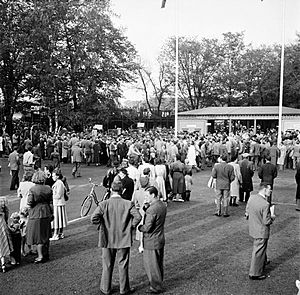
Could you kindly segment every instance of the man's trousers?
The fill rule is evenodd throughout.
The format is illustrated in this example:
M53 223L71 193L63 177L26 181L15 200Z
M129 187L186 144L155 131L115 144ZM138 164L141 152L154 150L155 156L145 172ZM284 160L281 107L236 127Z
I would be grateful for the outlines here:
M249 274L251 276L259 276L263 275L264 268L267 261L267 255L266 250L267 252L267 247L268 239L258 238L260 239L254 239L253 246L253 250L252 254L251 263Z
M144 249L143 255L144 265L144 266L150 285L151 288L157 291L161 291L162 289L163 275L164 277L163 266L164 252L164 248L160 248L162 249L150 250Z
M116 249L114 248L102 248L102 274L100 286L100 290L105 294L109 294L111 291L111 284L114 265L117 256L119 272L120 295L126 293L130 291L129 278L129 265L130 247L127 248Z

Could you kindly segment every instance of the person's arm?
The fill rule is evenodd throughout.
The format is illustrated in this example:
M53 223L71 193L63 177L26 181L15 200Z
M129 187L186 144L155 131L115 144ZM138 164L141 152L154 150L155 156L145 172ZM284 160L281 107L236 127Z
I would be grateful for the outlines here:
M212 170L212 174L210 175L214 178L217 178L217 173L215 167L215 165Z
M263 224L267 226L273 223L273 220L271 216L270 210L270 206L268 203L268 206L267 204L263 210L262 220Z
M132 226L134 228L139 224L142 219L142 218L141 214L140 214L138 209L133 205L132 206L130 210L130 215L133 217Z
M245 217L248 221L249 217L249 200L246 205L245 213Z
M147 233L151 231L155 222L155 215L148 212L146 212L145 215L144 224L139 226L138 229L138 230L142 232Z
M249 173L252 178L254 174L254 167L252 162L250 162L249 167Z
M263 177L263 171L261 167L259 167L258 170L258 176L261 180Z
M234 169L231 165L232 169L230 169L229 180L230 178L230 183L234 181L235 180L235 176Z
M103 211L101 206L97 206L97 207L93 213L91 217L91 223L94 224L100 224L103 220Z
M33 208L35 205L35 203L33 195L31 190L30 188L28 192L27 205L31 208Z

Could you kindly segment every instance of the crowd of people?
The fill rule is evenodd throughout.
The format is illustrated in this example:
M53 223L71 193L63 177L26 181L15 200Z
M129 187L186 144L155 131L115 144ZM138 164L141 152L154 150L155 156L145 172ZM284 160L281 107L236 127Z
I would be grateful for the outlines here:
M164 223L166 208L169 201L186 202L190 201L193 184L193 174L205 169L213 169L208 186L214 189L216 202L216 216L230 217L229 206L239 206L240 201L247 203L253 190L252 178L256 170L263 186L261 190L269 205L272 204L272 189L278 170L289 169L297 170L295 177L298 185L296 198L297 204L296 210L300 210L299 184L300 180L300 135L298 131L284 134L281 143L277 146L277 135L275 131L254 133L248 130L228 134L219 132L203 135L196 133L180 133L176 139L172 130L163 129L158 130L116 134L97 133L93 131L79 134L65 131L60 134L47 134L38 132L19 134L15 132L11 138L5 134L0 137L0 156L7 155L11 174L10 190L16 190L20 199L20 212L16 212L11 216L12 224L8 226L8 212L6 200L2 198L0 206L0 254L3 272L5 270L4 257L10 254L13 263L18 264L21 256L35 251L36 255L35 263L43 263L49 259L49 242L64 238L64 229L67 224L66 204L69 190L67 182L60 169L62 163L73 163L70 173L74 178L81 176L81 165L108 166L107 172L102 183L111 192L108 200L101 202L92 217L92 222L104 226L111 226L115 229L104 228L100 233L100 247L109 249L103 257L103 271L101 283L101 293L109 294L111 286L111 274L116 252L111 249L128 249L122 251L124 265L120 266L120 294L126 294L131 290L128 281L128 266L130 242L123 243L121 238L119 242L116 228L129 221L121 218L113 225L108 219L112 212L132 217L129 228L136 227L136 238L140 244L140 251L143 251L145 268L151 286L150 291L154 293L162 290L163 271ZM115 203L115 199L121 199L125 202L121 209ZM41 169L41 165L44 158L52 162ZM19 179L21 164L24 172L21 183ZM151 232L150 226L157 229L156 233ZM262 275L250 274L254 279Z

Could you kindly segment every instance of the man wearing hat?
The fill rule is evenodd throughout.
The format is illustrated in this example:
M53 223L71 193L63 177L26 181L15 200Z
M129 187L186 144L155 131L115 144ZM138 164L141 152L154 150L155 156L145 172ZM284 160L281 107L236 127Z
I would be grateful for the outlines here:
M131 294L134 290L130 288L129 281L129 260L130 248L132 245L132 230L138 225L141 220L141 215L131 202L122 198L121 195L123 189L121 181L113 181L111 188L111 195L109 199L102 201L91 216L91 222L94 224L99 224L99 242L98 246L102 248L102 275L100 285L100 294L110 294L112 289L111 283L114 265L114 261L117 259L119 270L120 294Z
M248 153L243 153L242 155L242 159L239 163L242 177L242 186L240 192L240 197L239 201L248 203L247 202L250 196L250 192L253 191L253 185L252 178L254 174L254 168L253 163L249 160L250 154Z

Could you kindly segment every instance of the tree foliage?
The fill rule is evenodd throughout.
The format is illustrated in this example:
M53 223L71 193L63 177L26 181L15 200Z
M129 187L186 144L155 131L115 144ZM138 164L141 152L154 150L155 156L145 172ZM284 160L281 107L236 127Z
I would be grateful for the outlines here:
M267 46L263 45L255 48L250 44L245 44L243 32L239 33L223 33L223 40L209 39L179 38L179 87L180 91L179 104L179 110L195 109L210 106L231 106L278 105L279 97L280 67L280 55L281 49L279 45ZM294 107L300 107L300 100L299 96L300 84L299 80L300 74L299 59L300 49L300 38L298 34L298 41L294 44L286 45L284 81L284 105ZM166 43L162 50L163 61L166 66L169 81L173 81L173 93L175 82L175 38L171 38Z
M91 116L85 116L88 109L98 110L102 114L101 121L106 119L106 107L116 107L117 100L121 95L121 83L133 81L134 77L135 63L134 64L135 49L121 31L115 27L112 21L109 0L101 1L91 0L87 1L75 0L63 1L55 0L27 1L2 1L0 8L1 17L0 30L1 37L0 58L0 69L1 73L0 86L3 92L5 104L5 114L7 125L11 127L11 119L18 100L22 95L31 98L33 93L37 93L43 104L47 106L50 111L60 111L60 121L64 116L67 122L72 122L72 116L76 117L80 120L90 120Z

